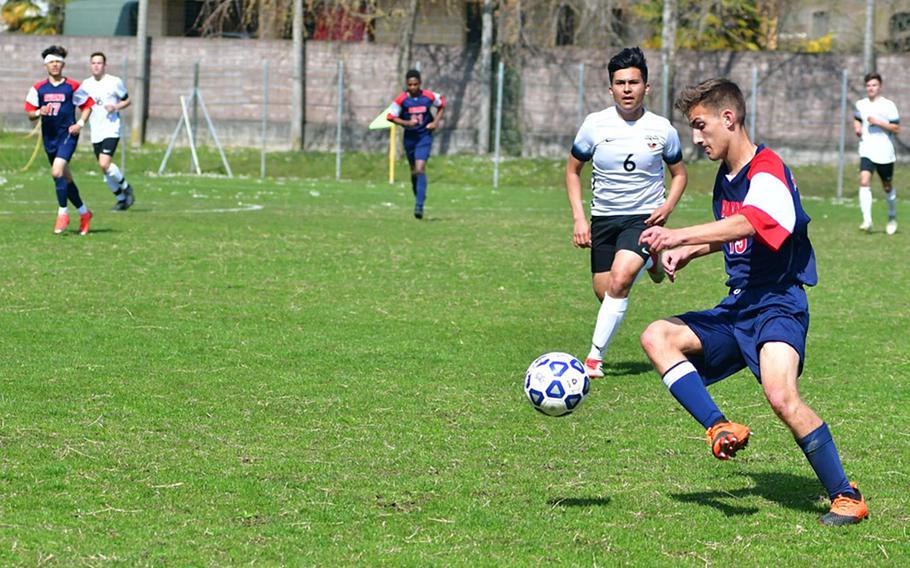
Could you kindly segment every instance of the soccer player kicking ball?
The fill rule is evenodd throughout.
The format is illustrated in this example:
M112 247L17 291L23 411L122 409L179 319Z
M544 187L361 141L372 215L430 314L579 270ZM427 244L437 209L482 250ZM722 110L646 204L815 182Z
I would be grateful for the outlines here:
M650 324L641 336L641 344L673 396L707 431L707 440L715 457L726 461L747 445L751 433L749 427L726 420L705 387L747 367L756 375L773 410L790 430L833 501L830 511L819 519L825 525L857 524L869 515L865 501L855 484L849 483L827 424L799 397L798 378L803 368L809 313L805 287L817 284L815 257L806 229L810 220L801 205L798 189L789 170L772 150L752 142L744 129L745 103L738 85L726 79L712 79L684 89L675 106L686 115L693 132L693 141L712 161L722 161L714 183L713 205L714 222L677 229L651 227L642 234L641 243L663 252L663 266L671 279L693 259L722 250L731 293L712 310L689 312Z
M78 209L80 216L79 233L84 236L88 233L92 214L82 200L69 168L69 162L76 149L79 135L91 112L93 101L80 87L79 83L62 76L67 50L57 45L45 49L42 53L48 78L33 85L28 92L25 103L25 111L31 121L41 119L42 136L46 153L51 166L59 208L54 233L59 235L67 229L69 222L67 199ZM76 119L76 107L81 110L80 119Z
M445 104L444 98L438 93L422 89L420 72L412 69L406 72L406 90L395 99L386 119L405 128L403 144L410 167L412 187L415 198L414 217L422 220L424 213L424 205L427 191L426 164L429 158L432 145L433 132L437 130L443 115ZM433 107L437 109L435 116L430 112Z
M83 81L82 87L95 102L95 108L90 117L89 124L91 131L91 139L98 164L104 175L105 182L117 199L113 211L126 211L135 201L133 189L113 161L113 157L121 137L121 126L120 111L132 104L121 78L106 73L106 55L100 51L90 55L90 65L92 76Z
M601 303L594 329L591 349L585 361L586 372L590 378L603 377L602 364L605 352L620 326L626 311L631 288L645 265L652 280L659 282L665 278L659 259L639 243L639 237L646 227L664 225L683 193L687 180L678 133L668 120L646 110L642 104L649 90L647 64L643 53L638 47L624 49L608 62L610 89L615 105L587 116L577 134L566 166L565 183L574 222L573 245L580 248L590 248L593 290ZM591 221L589 225L582 202L581 171L589 160L593 165L592 182ZM668 198L664 196L664 163L668 164L671 180Z

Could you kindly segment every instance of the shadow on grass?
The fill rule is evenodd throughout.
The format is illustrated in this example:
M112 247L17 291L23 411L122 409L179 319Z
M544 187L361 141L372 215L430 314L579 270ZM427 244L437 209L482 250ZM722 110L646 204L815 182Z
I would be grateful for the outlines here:
M740 516L753 515L760 511L758 507L737 505L734 501L741 498L759 497L793 510L816 513L824 512L817 499L822 489L817 479L784 473L772 473L743 473L743 477L750 477L754 482L754 486L730 491L719 490L715 491L671 494L670 497L678 501L713 507L728 516Z
M616 361L618 362L606 361L603 364L603 369L605 376L634 376L654 372L653 366L649 363L644 362L640 360L631 360L629 361Z
M565 498L553 498L547 501L548 504L553 506L570 507L582 507L605 506L611 502L611 497L597 497L575 498L567 497Z

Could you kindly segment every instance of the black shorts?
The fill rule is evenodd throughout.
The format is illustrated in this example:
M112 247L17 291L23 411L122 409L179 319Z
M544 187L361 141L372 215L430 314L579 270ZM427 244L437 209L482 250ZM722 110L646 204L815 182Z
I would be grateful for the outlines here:
M113 158L115 152L119 142L119 138L107 138L98 143L93 143L93 149L97 159L101 154L105 154Z
M591 267L592 273L610 272L617 250L628 250L639 254L643 259L647 259L650 254L647 247L639 244L639 237L647 228L645 221L650 215L622 215L618 216L596 216L591 218L591 233L592 237L591 256Z
M894 163L880 164L873 162L869 159L861 156L860 165L860 171L877 172L882 181L890 182L893 179Z

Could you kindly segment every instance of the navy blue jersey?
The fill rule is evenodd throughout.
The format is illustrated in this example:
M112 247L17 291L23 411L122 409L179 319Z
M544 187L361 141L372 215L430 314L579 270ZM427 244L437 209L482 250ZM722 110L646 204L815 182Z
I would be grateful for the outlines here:
M46 145L58 139L68 131L69 127L77 122L76 108L84 109L93 106L93 101L84 90L80 89L80 83L65 77L62 82L55 85L47 79L38 82L30 89L25 102L25 111L33 112L44 106L48 106L48 114L41 116L42 135Z
M418 118L418 125L404 129L406 138L419 138L429 132L426 127L434 118L431 112L432 108L442 109L445 105L445 100L440 94L423 89L418 96L413 97L406 91L401 93L394 101L387 116L388 119L399 118L403 120L409 120L413 117Z
M818 280L814 253L807 232L809 217L802 208L797 186L790 171L777 154L761 145L752 160L730 180L726 164L721 165L716 178L713 195L713 213L717 220L739 213L746 217L756 231L755 236L724 244L723 248L728 287L744 289L782 284L814 286Z

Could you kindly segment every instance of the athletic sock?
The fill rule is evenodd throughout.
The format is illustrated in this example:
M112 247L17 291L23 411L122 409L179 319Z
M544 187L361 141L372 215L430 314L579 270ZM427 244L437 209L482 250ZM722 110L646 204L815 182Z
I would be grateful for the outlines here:
M425 173L416 175L416 198L415 209L422 211L426 197L427 189L427 178Z
M412 192L416 197L417 191L418 177L416 174L412 174L411 177L412 188Z
M593 359L602 360L605 352L620 326L623 320L628 304L628 298L624 298L616 299L606 295L599 309L592 338L592 346L588 357Z
M859 203L863 218L863 225L872 225L872 197L871 188L868 186L861 186L859 189Z
M80 213L82 213L81 209L83 206L83 202L82 200L75 182L71 181L67 184L67 196L69 200L75 207L80 209Z
M56 196L57 196L58 206L63 209L67 208L68 186L68 182L65 177L55 177L54 180Z
M68 214L68 210L66 206L62 206L64 207L58 207L58 216L61 215L66 215Z
M83 204L83 205L78 208L78 213L79 211L80 215L84 215L89 212L89 210L86 205Z
M115 164L111 164L108 169L108 170L104 175L104 181L114 195L118 197L118 201L123 200L119 198L125 185L123 182L125 181L120 171Z
M662 380L679 403L706 429L721 421L727 420L709 394L701 377L692 363L687 360L674 365L663 375Z
M891 191L886 193L886 200L888 207L888 216L889 220L896 220L896 190L892 187Z
M801 439L797 440L797 443L804 453L810 464L832 500L840 494L853 492L845 473L834 442L826 422L819 427Z

